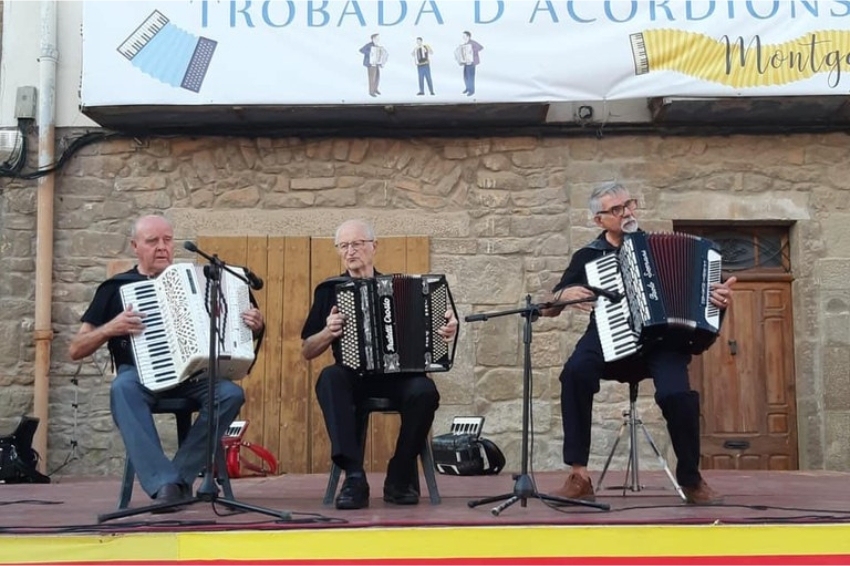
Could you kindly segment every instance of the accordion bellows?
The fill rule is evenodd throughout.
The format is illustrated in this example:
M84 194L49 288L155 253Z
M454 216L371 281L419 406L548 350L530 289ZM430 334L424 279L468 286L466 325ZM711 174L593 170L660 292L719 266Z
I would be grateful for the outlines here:
M445 313L450 310L457 313L444 275L435 274L415 275L393 274L361 279L351 279L335 286L337 306L346 319L340 342L342 365L361 373L435 372L451 370L454 349L436 331L445 324Z
M654 233L639 232L625 235L623 245L616 253L607 255L585 265L589 285L621 293L625 297L617 303L599 296L594 311L605 361L613 361L629 356L648 344L662 342L670 347L698 354L706 350L716 339L720 331L720 311L709 300L711 285L721 281L721 255L717 245L707 239L683 233Z

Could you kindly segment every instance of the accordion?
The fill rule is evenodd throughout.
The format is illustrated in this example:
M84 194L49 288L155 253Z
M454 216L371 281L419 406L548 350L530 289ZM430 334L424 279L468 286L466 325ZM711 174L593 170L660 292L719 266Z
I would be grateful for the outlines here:
M347 318L339 344L341 364L358 372L384 374L404 372L425 372L448 371L453 364L454 349L436 331L445 324L445 313L450 310L456 314L453 300L444 274L407 275L395 274L361 279L350 279L335 286L335 293L338 309Z
M625 235L623 244L616 254L609 254L585 265L589 285L620 293L624 298L615 303L600 295L594 311L605 361L609 362L626 357L640 350L644 345L662 342L669 347L695 354L702 353L715 341L720 330L720 311L709 300L711 285L721 281L721 255L717 246L708 239L681 233L654 233L639 232Z
M210 317L208 313L208 284L202 266L190 263L177 263L166 268L156 279L123 285L120 289L120 295L125 308L129 305L144 315L145 330L139 334L131 336L132 347L141 383L153 392L169 389L209 368L210 332ZM221 293L219 299L219 332L217 377L230 380L243 379L254 362L253 333L241 319L241 314L250 307L249 289L246 283L224 269L221 274Z

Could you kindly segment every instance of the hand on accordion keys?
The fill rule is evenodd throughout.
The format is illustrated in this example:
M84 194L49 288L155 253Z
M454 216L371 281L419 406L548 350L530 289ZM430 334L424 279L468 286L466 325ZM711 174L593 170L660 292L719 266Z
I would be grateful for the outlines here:
M732 288L737 281L736 277L732 276L722 283L712 285L710 296L711 303L723 310L729 307L732 295Z
M452 340L457 332L458 326L458 321L453 311L447 310L445 314L446 324L440 327L437 332L447 342Z

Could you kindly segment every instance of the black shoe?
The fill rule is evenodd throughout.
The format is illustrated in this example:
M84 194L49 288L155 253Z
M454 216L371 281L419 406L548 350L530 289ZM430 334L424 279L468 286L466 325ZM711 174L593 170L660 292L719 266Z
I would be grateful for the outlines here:
M392 484L385 484L383 490L383 500L388 503L399 505L415 505L419 503L419 494L411 485L399 486Z
M335 502L336 509L360 509L368 507L370 494L369 486L365 478L361 477L347 477L344 482Z
M419 92L418 91L417 96L421 96L424 95L424 92Z
M155 500L155 504L172 504L187 500L183 492L183 488L180 484L170 483L162 486L156 493ZM151 513L157 514L170 513L182 510L183 506L172 505L172 506L160 509L151 510Z

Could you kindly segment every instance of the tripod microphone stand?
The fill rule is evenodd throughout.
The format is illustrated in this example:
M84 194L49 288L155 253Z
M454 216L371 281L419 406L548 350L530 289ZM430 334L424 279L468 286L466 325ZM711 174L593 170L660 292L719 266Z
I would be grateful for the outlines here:
M486 313L478 313L465 317L466 322L482 321L501 316L519 313L525 319L523 336L524 348L522 415L521 473L514 475L515 484L512 492L467 502L470 508L501 501L503 502L491 510L492 515L499 516L501 512L519 501L522 507L526 507L528 498L534 498L562 505L569 504L591 507L603 510L610 510L610 505L583 500L555 496L539 493L528 471L531 392L531 357L532 323L542 308L557 307L596 300L596 297L563 302L550 303L542 305L531 303L530 295L526 295L526 306L518 309Z
M208 309L210 317L209 332L209 353L207 383L207 406L208 412L206 456L202 482L195 495L184 500L160 503L138 508L126 509L99 515L98 523L139 514L164 510L200 502L218 503L235 510L258 512L285 521L291 520L291 513L257 506L219 496L214 477L216 443L221 444L216 425L217 421L216 394L219 354L218 356L219 334L218 327L220 286L222 271L227 271L257 289L261 288L263 282L247 269L246 276L230 269L215 254L211 256L198 249L194 243L188 241L183 244L186 249L197 253L210 262L204 269L209 285Z

